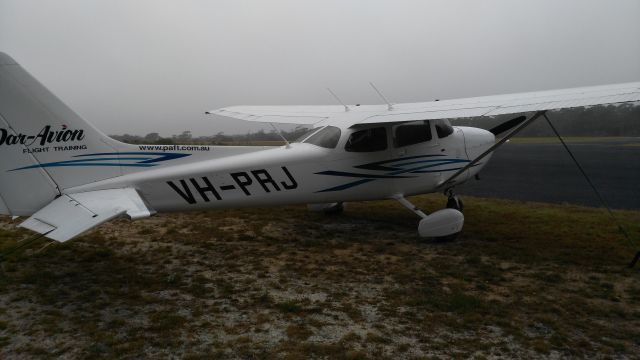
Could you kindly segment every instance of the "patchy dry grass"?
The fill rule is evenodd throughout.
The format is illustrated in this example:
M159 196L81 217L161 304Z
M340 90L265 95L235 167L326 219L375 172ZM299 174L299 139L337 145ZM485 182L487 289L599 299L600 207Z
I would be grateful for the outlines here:
M351 203L345 215L328 217L307 212L303 206L163 215L135 223L119 220L74 241L37 251L43 243L3 261L0 277L0 358L166 358L209 359L213 358L354 359L458 357L501 358L577 357L616 358L633 357L640 353L640 271L624 268L633 254L601 209L467 198L465 233L453 243L435 243L418 240L416 233L417 218L393 202ZM8 218L0 218L0 251L31 235L15 228ZM640 238L640 212L617 212L635 239ZM413 199L425 209L435 210L444 203L440 196L423 196Z

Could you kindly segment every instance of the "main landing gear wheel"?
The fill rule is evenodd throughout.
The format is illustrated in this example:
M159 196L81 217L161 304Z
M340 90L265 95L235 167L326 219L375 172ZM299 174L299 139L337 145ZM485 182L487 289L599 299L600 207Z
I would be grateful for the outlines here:
M420 237L432 239L436 241L451 241L455 239L462 230L464 219L464 215L459 210L451 208L439 210L428 215L423 212L418 208L407 200L401 195L396 195L394 198L407 208L412 211L421 218L418 227L418 232Z

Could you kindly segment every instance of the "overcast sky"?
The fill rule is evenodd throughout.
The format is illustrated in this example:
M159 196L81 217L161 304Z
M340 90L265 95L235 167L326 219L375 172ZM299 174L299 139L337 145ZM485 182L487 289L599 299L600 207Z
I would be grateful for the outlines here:
M634 81L640 81L640 0L424 1L393 0L177 1L0 0L0 50L8 53L83 117L109 134L145 134L154 130L166 135L191 129L195 134L240 133L261 128L254 124L202 115L205 110L234 105L333 104L334 100L324 88L330 87L348 103L380 103L367 82L374 81L393 102L408 102Z

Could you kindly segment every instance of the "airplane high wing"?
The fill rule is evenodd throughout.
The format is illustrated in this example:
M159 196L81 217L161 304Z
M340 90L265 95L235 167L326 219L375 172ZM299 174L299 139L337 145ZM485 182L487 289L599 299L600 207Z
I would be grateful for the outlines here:
M343 202L394 199L419 216L418 234L436 238L454 236L460 232L464 221L462 201L454 194L455 187L477 176L490 159L492 153L510 137L539 118L549 121L546 110L640 101L640 82L633 83L417 103L391 104L376 90L387 105L317 106L235 106L208 112L245 121L313 125L312 129L296 141L285 146L149 145L126 144L108 137L76 114L8 55L0 52L0 215L28 218L20 225L55 241L65 241L116 217L137 219L164 212L297 204L318 205L311 208L341 212ZM413 206L405 197L442 191L448 198L446 208L427 214ZM518 115L488 130L469 126L452 126L448 119L531 113L535 114Z
M411 121L419 119L426 120L495 116L499 115L609 104L640 101L640 82L620 84L511 94L447 100L416 103L393 104L390 111L387 105L373 105L353 106L349 109L359 113L369 113L369 116L361 116L354 119L351 126L380 123ZM235 106L207 112L209 113L249 121L279 123L314 124L346 113L342 106Z

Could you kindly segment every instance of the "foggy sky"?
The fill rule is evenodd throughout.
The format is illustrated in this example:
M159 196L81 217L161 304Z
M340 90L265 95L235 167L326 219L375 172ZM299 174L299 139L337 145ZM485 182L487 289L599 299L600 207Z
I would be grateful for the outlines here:
M424 1L393 0L177 1L0 0L0 50L8 53L78 113L106 133L143 135L156 130L165 135L191 130L197 135L208 135L222 131L229 134L259 129L261 125L203 115L203 111L233 105L335 104L325 88L330 87L348 103L381 103L367 83L372 80L393 102L409 102L635 81L640 81L640 0Z

